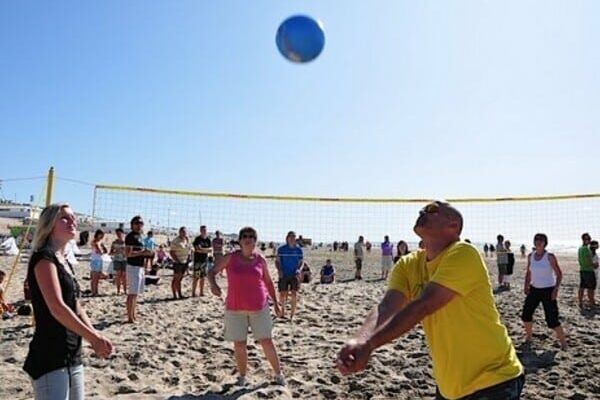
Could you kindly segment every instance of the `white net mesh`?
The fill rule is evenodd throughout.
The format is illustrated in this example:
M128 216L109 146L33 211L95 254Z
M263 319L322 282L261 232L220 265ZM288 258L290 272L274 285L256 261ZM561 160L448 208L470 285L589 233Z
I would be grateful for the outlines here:
M319 198L202 193L108 186L97 186L95 190L94 215L95 219L124 222L126 228L132 215L140 214L154 230L174 231L180 226L185 226L195 232L201 224L207 225L211 231L218 229L225 233L236 233L243 226L250 225L257 229L262 241L282 241L287 231L293 230L316 243L339 241L353 242L360 234L373 243L381 242L385 234L395 241L402 239L414 244L418 239L412 230L418 211L429 200L423 199L327 199ZM535 233L542 232L547 234L555 251L571 249L577 246L581 233L587 231L598 232L600 220L600 195L582 195L530 198L494 199L449 199L463 214L465 220L463 238L468 238L475 243L495 242L496 235L501 233L515 244L530 244Z

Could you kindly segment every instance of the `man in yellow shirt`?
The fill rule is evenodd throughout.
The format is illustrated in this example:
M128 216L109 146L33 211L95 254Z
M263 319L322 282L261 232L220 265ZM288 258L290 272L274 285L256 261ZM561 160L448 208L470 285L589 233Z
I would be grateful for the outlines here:
M390 276L388 289L383 299L368 315L363 325L352 339L345 344L338 355L337 368L345 375L364 370L373 351L405 333L419 323L423 326L432 359L434 376L438 387L436 399L503 400L519 400L524 382L523 367L519 361L506 329L502 324L496 308L486 267L477 249L468 243L460 241L463 222L462 215L448 203L437 201L426 205L420 212L414 228L415 233L422 238L425 248L402 257L395 266Z

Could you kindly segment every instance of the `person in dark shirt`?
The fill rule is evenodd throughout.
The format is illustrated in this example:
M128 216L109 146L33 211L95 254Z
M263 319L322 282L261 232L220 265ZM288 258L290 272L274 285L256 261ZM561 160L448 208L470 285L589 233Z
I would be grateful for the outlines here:
M330 259L327 259L325 265L321 268L320 275L320 282L323 284L329 284L334 282L335 278L335 270L332 264Z
M205 225L200 226L200 235L195 238L192 244L194 251L193 276L192 287L192 297L196 297L196 291L199 282L200 290L200 296L204 296L204 284L207 273L207 264L208 256L212 250L212 245L211 240L207 235L207 229Z
M131 232L128 233L125 240L127 260L126 275L128 289L127 292L127 304L126 302L128 321L130 323L134 323L137 317L136 313L137 297L139 294L143 294L145 282L145 259L153 255L152 251L145 249L143 241L142 230L144 223L142 217L138 215L133 217L131 221Z
M84 398L83 367L81 357L81 346L82 338L91 344L96 356L106 359L112 352L112 343L95 329L79 301L79 286L70 265L65 257L65 245L75 237L77 227L76 218L68 204L62 203L47 206L40 215L33 243L33 252L30 258L27 275L32 304L36 319L35 330L23 368L33 379L34 399L62 399L79 400Z

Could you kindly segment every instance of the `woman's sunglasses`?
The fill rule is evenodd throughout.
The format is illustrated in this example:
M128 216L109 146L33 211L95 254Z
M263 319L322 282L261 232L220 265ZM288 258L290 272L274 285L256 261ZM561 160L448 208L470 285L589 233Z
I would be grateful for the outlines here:
M428 204L421 210L424 212L428 214L431 214L438 213L440 209L440 204L437 202L433 202Z

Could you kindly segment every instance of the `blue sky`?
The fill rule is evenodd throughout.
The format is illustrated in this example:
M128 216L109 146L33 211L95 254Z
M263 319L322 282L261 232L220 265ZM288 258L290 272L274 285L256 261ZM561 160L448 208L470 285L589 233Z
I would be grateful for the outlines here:
M244 1L189 1L3 2L0 8L0 131L3 144L0 178L43 175L52 164L59 176L92 182L208 191L329 196L454 197L595 192L597 187L600 87L600 2L592 1ZM306 65L291 65L276 50L274 36L280 21L299 12L322 20L326 33L326 47L318 59ZM91 208L90 188L59 181L55 198L69 201L84 212ZM4 196L26 201L39 187L39 181L3 183Z

